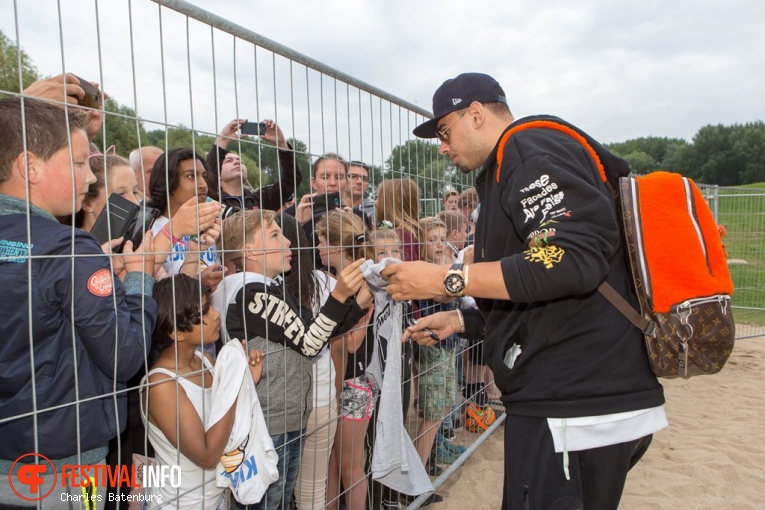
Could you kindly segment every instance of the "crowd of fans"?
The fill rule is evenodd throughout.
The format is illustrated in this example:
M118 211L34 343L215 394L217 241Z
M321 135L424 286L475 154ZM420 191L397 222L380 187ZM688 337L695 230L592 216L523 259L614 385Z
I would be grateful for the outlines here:
M3 308L0 384L0 435L16 439L0 443L0 504L24 505L8 488L7 476L15 459L29 452L40 452L54 464L180 465L183 486L137 489L162 495L161 504L179 508L244 508L215 482L222 456L226 456L237 425L237 404L212 414L221 393L212 389L221 351L237 339L261 408L278 475L253 508L397 508L418 494L401 494L371 480L369 466L380 402L382 383L367 370L394 339L376 334L374 294L365 277L364 261L421 260L447 265L471 257L472 229L479 210L476 189L444 189L442 211L433 217L420 217L420 187L411 179L386 179L379 183L373 200L369 198L369 166L329 152L316 158L310 169L301 169L280 127L268 119L260 139L278 148L279 181L256 190L248 184L245 162L228 146L241 138L242 118L227 123L206 156L187 147L133 147L128 159L97 150L91 141L101 126L101 112L76 106L83 93L77 78L69 75L36 82L23 96L0 99L0 280L9 295ZM481 347L454 336L434 346L402 345L401 360L381 359L382 365L399 364L403 419L412 409L423 418L412 442L428 475L437 476L466 450L455 440L468 401L480 406L498 405L499 394L483 361ZM97 240L91 233L115 194L138 207L147 221L143 238ZM447 303L425 301L406 303L402 323L441 310L476 306L468 297ZM311 194L294 199L304 171L310 171ZM427 503L441 501L433 493Z

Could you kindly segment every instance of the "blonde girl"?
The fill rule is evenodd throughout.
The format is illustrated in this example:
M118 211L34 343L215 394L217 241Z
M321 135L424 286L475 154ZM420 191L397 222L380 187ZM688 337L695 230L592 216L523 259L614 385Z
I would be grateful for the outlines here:
M345 488L346 509L364 509L367 495L367 478L365 472L365 454L364 441L374 407L375 386L366 373L366 367L372 356L374 341L370 320L373 315L373 305L367 313L345 337L343 342L336 342L332 347L337 373L343 377L340 392L340 418L332 451L328 478L327 509L334 510L338 507L340 480ZM318 249L324 264L338 272L359 259L375 259L375 254L362 220L350 212L335 208L317 224L316 231L319 240Z

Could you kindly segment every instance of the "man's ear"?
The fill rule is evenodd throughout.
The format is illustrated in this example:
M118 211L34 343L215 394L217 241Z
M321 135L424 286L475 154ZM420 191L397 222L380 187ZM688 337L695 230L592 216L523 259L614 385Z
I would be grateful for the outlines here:
M456 239L459 233L457 229L453 229L449 237L450 240Z
M484 105L477 101L474 101L469 107L468 115L470 116L470 121L474 128L479 128L485 123L486 119L486 110Z
M19 153L13 162L13 172L21 178L22 182L28 181L30 185L37 184L43 179L43 168L44 162L32 152L27 151Z

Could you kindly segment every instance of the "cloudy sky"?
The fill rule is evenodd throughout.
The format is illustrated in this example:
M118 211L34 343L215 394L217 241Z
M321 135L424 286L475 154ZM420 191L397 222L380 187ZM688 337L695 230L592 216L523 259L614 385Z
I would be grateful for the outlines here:
M472 2L449 0L301 0L194 0L193 4L429 111L433 92L442 81L467 70L491 73L505 88L515 117L540 113L556 114L578 125L603 142L611 142L649 135L690 139L703 125L741 123L765 119L765 2L761 0L614 0L547 1L515 0ZM338 149L350 157L379 160L395 145L411 137L410 130L423 118L246 43L167 10L148 0L0 0L0 29L23 46L43 74L56 75L64 69L100 82L115 99L136 109L143 119L215 132L234 116L276 118L287 132L307 141L312 153Z

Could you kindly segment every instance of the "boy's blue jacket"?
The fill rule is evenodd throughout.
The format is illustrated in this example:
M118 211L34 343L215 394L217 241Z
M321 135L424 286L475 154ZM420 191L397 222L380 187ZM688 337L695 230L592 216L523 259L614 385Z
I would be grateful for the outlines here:
M60 224L51 216L33 205L28 216L26 202L0 194L0 286L3 304L0 308L0 438L0 459L12 461L25 453L36 452L55 460L104 446L124 428L126 421L126 393L113 394L126 388L126 382L144 364L156 318L157 308L151 294L153 280L142 273L129 273L123 284L112 275L109 261L94 238L87 232Z

